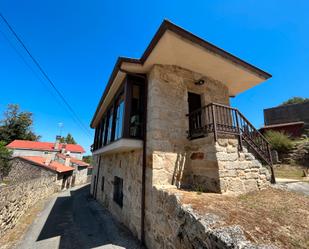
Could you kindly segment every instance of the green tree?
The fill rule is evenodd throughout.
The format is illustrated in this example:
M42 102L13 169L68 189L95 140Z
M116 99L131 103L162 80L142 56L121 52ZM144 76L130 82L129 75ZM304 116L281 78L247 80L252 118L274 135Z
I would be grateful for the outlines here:
M7 149L5 145L6 145L6 142L4 141L0 141L0 182L2 181L4 176L8 175L8 174L10 170L10 165L9 161L12 155L12 152Z
M66 137L61 137L60 140L61 143L74 144L76 144L76 142L72 135L69 133L68 133Z
M91 165L92 165L93 161L93 159L91 155L85 155L87 156L83 156L82 160L87 163Z
M291 98L281 104L281 106L292 104L297 104L302 103L309 102L309 98L298 97L295 97Z
M6 144L11 142L16 139L25 140L37 141L40 137L33 132L32 129L33 122L32 118L33 114L30 112L21 112L18 104L9 104L6 111L4 112L2 121L0 119L0 141L4 141Z

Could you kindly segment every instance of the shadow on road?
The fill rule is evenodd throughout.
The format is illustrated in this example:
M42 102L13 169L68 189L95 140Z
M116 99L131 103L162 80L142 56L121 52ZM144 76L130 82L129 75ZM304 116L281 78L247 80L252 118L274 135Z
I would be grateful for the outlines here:
M51 211L36 241L41 241L57 237L60 239L58 249L66 249L70 248L86 249L104 246L104 248L117 248L118 245L121 248L141 248L127 231L119 226L110 216L106 211L98 209L99 205L89 196L89 184L76 190L70 192L71 196L63 196L57 198ZM134 243L131 242L132 239Z

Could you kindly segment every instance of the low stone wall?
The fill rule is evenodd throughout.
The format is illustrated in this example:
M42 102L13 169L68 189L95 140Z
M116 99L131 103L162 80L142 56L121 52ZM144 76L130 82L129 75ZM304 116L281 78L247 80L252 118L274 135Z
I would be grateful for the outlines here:
M238 141L235 137L225 138L219 138L216 143L211 133L209 136L203 138L192 140L190 144L186 148L186 161L185 166L181 173L181 177L177 177L180 181L180 186L184 188L189 188L198 191L214 192L223 193L229 192L236 193L244 193L257 190L262 189L269 185L270 175L267 167L262 165L258 159L243 146L243 150L238 150Z
M34 164L28 162L28 161L18 158L14 157L10 162L11 164L11 168L9 173L7 177L5 177L6 181L11 185L11 184L15 184L21 182L27 181L35 178L44 177L49 177L56 176L56 173L46 168L43 168Z
M149 249L165 248L172 249L213 249L234 248L259 249L274 248L276 247L265 245L256 245L247 240L241 227L239 226L224 226L219 217L213 214L206 214L202 216L196 214L190 206L181 204L180 197L172 191L173 186L167 187L161 187L155 186L152 190L152 196L151 203L148 203L148 208L146 212L146 235L145 233L146 244Z
M2 187L0 187L0 236L4 234L7 230L13 228L16 224L20 218L28 209L30 207L38 201L52 194L57 191L57 187L55 183L55 176L47 176L33 179L16 184Z

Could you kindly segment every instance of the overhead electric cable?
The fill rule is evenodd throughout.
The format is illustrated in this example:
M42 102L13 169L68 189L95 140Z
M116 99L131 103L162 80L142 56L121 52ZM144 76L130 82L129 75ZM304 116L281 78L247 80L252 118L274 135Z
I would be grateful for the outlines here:
M81 120L80 119L77 114L65 98L63 94L59 91L53 82L49 77L45 71L39 63L34 57L21 39L18 35L14 30L5 17L0 12L0 16L9 29L17 40L25 50L34 63L38 68L39 70L43 75L51 86L55 91L60 98L66 106L73 116L76 122L80 123L79 124L84 130L89 137L90 137L90 134L88 130Z

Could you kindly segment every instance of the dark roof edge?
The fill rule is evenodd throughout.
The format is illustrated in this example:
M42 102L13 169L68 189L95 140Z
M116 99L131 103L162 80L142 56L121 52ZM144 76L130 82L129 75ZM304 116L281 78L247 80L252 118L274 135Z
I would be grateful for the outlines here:
M131 58L123 57L119 57L115 64L114 68L110 77L107 85L101 98L94 115L91 122L90 127L94 128L93 123L99 110L102 103L106 96L117 73L120 67L122 62L126 62L140 64L144 64L150 54L165 32L168 30L172 31L182 37L186 38L192 42L197 44L212 52L221 56L226 59L247 69L266 79L272 77L272 75L250 64L218 47L208 42L188 31L182 28L167 20L164 20L155 34L150 43L144 52L140 59Z

